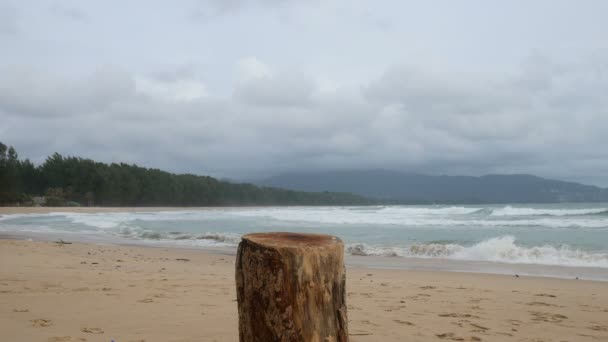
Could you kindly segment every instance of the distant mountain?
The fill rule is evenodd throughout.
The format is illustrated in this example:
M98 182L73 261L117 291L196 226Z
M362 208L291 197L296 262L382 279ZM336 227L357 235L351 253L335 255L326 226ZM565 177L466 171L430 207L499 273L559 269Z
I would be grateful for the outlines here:
M545 203L568 202L595 202L608 201L608 189L570 182L546 179L531 175L520 174L508 175L488 175L479 177L467 176L437 176L382 170L361 170L357 171L336 171L309 173L289 173L254 182L259 185L284 188L293 190L318 192L325 191L351 193L391 202L406 203Z

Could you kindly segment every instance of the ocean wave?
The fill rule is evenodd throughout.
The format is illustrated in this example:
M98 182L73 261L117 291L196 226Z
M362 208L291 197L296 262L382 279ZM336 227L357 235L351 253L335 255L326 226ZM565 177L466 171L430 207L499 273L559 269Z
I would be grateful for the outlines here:
M240 242L241 236L242 235L231 233L208 232L203 234L196 234L185 232L181 232L171 231L173 232L157 231L151 230L132 225L125 225L116 231L120 237L142 240L162 240L168 242L174 242L181 241L185 243L190 240L191 245L202 245L235 246Z
M397 216L383 215L350 215L346 216L334 215L315 215L311 213L299 214L301 213L281 213L277 214L269 213L264 213L261 217L269 219L290 222L299 222L316 224L337 225L369 225L376 226L381 225L401 227L422 227L445 228L469 228L476 227L480 228L513 227L530 227L563 228L575 229L584 228L608 228L608 219L598 218L588 218L584 217L567 219L547 217L531 217L523 219L512 219L505 217L490 219L483 217L457 217L451 216L441 217L407 216L401 215Z
M254 219L325 225L369 225L378 226L451 228L466 227L478 227L490 229L494 227L535 227L558 228L608 228L608 216L604 208L584 209L550 209L516 208L508 206L501 208L457 207L396 207L373 207L368 210L363 210L364 207L321 207L236 209L223 211L210 211L149 212L131 213L55 213L45 214L7 215L0 218L0 222L11 223L30 217L43 224L46 217L65 220L69 223L102 230L115 230L125 226L135 225L143 227L150 226L145 222L196 222L233 219L244 220Z
M594 208L572 209L554 209L536 208L518 207L506 206L503 208L493 209L491 213L492 216L574 216L587 215L608 214L608 208Z
M426 216L431 215L466 215L476 213L484 210L485 208L474 207L452 206L443 206L421 207L414 206L410 207L396 206L391 206L389 207L385 207L377 211L378 214L398 214L419 216L422 215Z
M608 268L608 253L590 252L572 248L566 245L557 247L548 245L529 247L517 245L513 236L502 236L482 241L472 246L464 246L457 244L440 244L436 243L416 244L401 248L395 247L381 247L364 244L352 244L347 246L346 252L353 255L370 256L406 257L429 258L439 258L459 260L500 262L509 263L551 265Z
M209 240L225 244L232 245L236 246L241 240L241 235L237 234L229 233L205 233L207 234L200 235L195 238L198 240Z

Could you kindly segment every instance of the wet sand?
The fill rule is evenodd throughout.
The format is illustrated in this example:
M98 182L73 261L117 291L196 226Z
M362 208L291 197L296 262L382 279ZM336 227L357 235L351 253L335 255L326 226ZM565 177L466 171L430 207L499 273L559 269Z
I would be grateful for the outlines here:
M229 207L0 207L0 215L21 214L44 214L56 212L85 213L105 213L110 212L114 213L119 212L148 212L171 211L205 210L221 209L224 210ZM231 207L233 208L240 208L238 207Z
M113 339L117 342L142 341L238 341L234 280L234 257L194 250L76 243L64 245L51 242L0 240L0 339L4 341L109 341ZM349 266L347 274L349 329L353 341L608 341L608 282L465 273L368 269Z

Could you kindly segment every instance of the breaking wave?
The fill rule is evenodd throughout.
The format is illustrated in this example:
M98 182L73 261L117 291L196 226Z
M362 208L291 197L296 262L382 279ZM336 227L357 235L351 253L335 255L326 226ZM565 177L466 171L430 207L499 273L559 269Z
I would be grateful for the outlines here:
M574 216L587 215L608 214L608 208L596 208L574 209L548 209L530 208L506 206L506 207L498 209L493 209L491 213L492 216Z
M169 242L179 242L183 245L191 245L193 246L202 245L231 246L237 246L241 239L241 234L227 233L209 232L201 234L197 234L173 231L171 232L155 231L135 226L123 226L115 233L124 238L143 240L153 240Z
M484 261L511 263L569 266L608 268L608 253L595 253L571 248L566 245L555 247L550 245L529 247L516 245L514 236L502 236L482 241L469 247L451 243L442 244L438 243L416 244L405 247L376 247L365 244L354 244L347 246L347 253L352 255L369 256L402 257L429 258L438 258L460 260Z

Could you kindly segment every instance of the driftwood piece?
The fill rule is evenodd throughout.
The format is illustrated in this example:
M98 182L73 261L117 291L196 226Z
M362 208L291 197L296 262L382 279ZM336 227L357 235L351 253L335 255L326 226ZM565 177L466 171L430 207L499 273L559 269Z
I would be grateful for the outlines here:
M287 233L257 233L244 235L238 248L236 264L236 278L239 319L239 337L241 342L258 341L262 342L280 341L341 342L348 341L347 314L345 295L344 245L340 239L327 235Z

